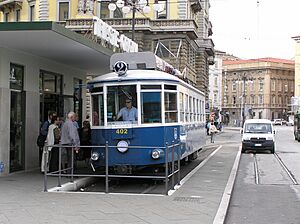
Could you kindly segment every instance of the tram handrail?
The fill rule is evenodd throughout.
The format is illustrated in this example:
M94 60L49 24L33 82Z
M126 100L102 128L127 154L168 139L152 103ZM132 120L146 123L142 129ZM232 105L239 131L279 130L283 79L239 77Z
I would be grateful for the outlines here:
M109 146L107 142L105 145L81 146L77 146L75 147L84 148L105 148L105 174L74 174L74 150L72 150L75 146L69 145L56 144L52 145L45 145L43 149L44 157L44 192L48 192L48 177L51 176L58 177L58 187L61 187L61 177L71 177L70 182L74 182L74 177L105 177L105 193L109 193L109 178L125 178L146 179L150 179L165 180L165 195L168 195L169 187L169 180L171 177L171 189L174 189L175 185L175 174L177 174L177 185L180 185L180 147L181 143L171 144L170 146L167 141L164 147L160 146L156 147L150 146L132 146L122 147L124 148L161 149L165 150L165 175L152 176L144 175L129 175L109 174L108 157L109 159L109 149L118 147L116 146ZM55 147L59 148L59 166L58 171L48 172L48 163L49 147ZM71 149L71 163L71 167L69 167L62 169L61 165L62 161L62 148ZM175 171L175 146L177 149L177 168ZM171 147L171 153L172 159L170 163L171 167L171 170L169 170L169 150ZM65 171L71 173L61 173Z

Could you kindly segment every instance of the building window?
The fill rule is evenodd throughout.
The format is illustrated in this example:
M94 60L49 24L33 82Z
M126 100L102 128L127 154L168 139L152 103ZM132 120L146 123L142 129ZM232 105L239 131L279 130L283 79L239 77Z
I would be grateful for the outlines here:
M4 22L9 22L9 12L6 12L4 15Z
M276 104L276 98L274 94L272 97L272 104Z
M228 102L228 96L224 96L224 104L227 104Z
M236 97L234 95L233 98L232 103L235 104L236 104Z
M251 97L251 103L254 104L255 104L255 96L253 94Z
M263 95L259 95L259 104L263 104Z
M218 84L218 77L214 77L214 86L216 86L217 88Z
M30 5L29 10L29 21L35 21L35 5Z
M105 2L106 1L100 1L99 3L100 11L99 9L100 13L99 18L123 18L123 14L121 8L117 7L116 8L114 11L110 11L108 7L108 6L110 2L109 1Z
M285 84L284 86L285 92L288 92L288 84Z
M264 85L263 80L260 80L259 83L259 91L263 91Z
M280 95L278 98L278 104L281 105L282 103L282 97Z
M20 21L20 9L17 9L15 12L15 21L18 22Z
M159 6L159 10L157 11L156 18L159 19L167 19L167 0L159 0L158 2Z
M235 81L233 81L232 84L232 92L236 92L236 86L237 82Z
M272 80L271 82L272 82L271 86L271 90L274 91L276 90L276 80Z
M278 87L278 91L282 91L282 82L283 81L279 80Z
M61 2L57 3L60 5L58 5L59 11L58 9L59 13L58 20L61 21L67 21L65 20L69 19L69 2Z

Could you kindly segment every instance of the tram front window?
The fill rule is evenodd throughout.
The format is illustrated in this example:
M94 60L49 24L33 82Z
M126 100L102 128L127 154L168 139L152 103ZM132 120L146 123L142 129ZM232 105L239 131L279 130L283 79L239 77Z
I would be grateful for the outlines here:
M93 109L92 116L92 125L95 126L100 126L104 125L104 107L103 98L103 94L98 94L100 95L92 95L92 111Z
M136 86L134 85L126 85L122 86L111 86L107 88L107 121L110 122L116 122L120 121L134 123L137 121L136 95Z
M159 92L144 92L141 94L142 106L142 123L161 123L161 93Z

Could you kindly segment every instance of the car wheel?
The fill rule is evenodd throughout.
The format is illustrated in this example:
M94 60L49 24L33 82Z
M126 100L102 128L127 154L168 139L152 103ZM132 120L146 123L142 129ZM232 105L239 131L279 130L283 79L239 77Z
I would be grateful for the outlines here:
M242 147L241 152L241 153L245 153L246 152L245 148Z
M271 153L274 154L275 152L275 147L273 146L271 150Z

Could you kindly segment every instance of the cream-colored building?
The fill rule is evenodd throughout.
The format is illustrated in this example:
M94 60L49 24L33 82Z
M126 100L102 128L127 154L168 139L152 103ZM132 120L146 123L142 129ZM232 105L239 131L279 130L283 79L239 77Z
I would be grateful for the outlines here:
M222 89L223 97L223 104L222 108L224 116L224 122L238 126L242 124L243 119L252 118L261 118L270 119L281 118L286 119L289 108L291 97L294 96L294 61L274 58L262 58L260 59L228 61L223 61L223 84Z
M300 36L294 36L296 37L292 37L295 41L295 95L293 96L297 97L300 97Z

